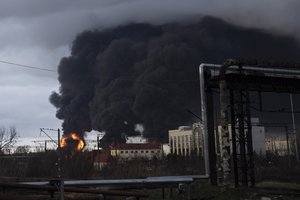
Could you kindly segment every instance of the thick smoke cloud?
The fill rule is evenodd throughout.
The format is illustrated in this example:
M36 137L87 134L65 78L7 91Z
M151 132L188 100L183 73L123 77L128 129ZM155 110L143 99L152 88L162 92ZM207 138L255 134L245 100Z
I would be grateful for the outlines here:
M300 47L296 40L288 37L269 34L259 30L239 27L227 23L219 19L205 16L196 23L183 24L171 23L157 26L146 24L131 24L103 31L87 31L82 33L74 40L70 56L62 59L58 68L60 87L59 93L54 93L49 97L52 104L57 107L57 117L64 120L63 125L64 133L67 134L73 131L82 133L93 129L106 132L104 139L108 141L117 140L122 141L124 135L135 135L134 126L139 123L143 124L145 130L144 134L148 137L162 140L166 140L168 130L193 121L193 117L186 110L192 110L196 113L200 113L198 67L200 63L221 63L228 58L235 58L290 61L299 61L300 55Z

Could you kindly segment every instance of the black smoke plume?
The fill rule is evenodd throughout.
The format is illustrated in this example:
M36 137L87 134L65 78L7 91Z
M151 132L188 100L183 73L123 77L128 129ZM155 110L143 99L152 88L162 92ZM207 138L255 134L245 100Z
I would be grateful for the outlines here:
M63 120L64 134L72 132L82 133L93 129L106 132L104 140L108 141L117 140L122 141L125 135L135 135L134 125L139 123L144 125L144 135L150 138L162 140L167 139L167 130L192 122L193 116L185 110L192 110L196 113L200 113L200 107L198 67L200 63L221 63L228 58L236 58L287 61L299 61L300 55L299 43L294 39L286 36L272 35L261 30L238 27L227 23L219 19L210 17L204 17L197 23L184 24L174 23L156 26L148 24L131 24L103 31L96 30L83 32L74 40L70 56L62 59L58 68L60 87L59 93L53 93L50 97L50 101L57 109L57 117Z

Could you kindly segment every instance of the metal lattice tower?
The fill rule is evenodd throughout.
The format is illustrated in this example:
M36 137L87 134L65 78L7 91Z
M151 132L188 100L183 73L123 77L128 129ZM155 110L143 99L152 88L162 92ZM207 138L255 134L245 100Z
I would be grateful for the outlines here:
M230 100L231 116L232 150L233 167L235 187L240 185L245 186L249 185L254 186L255 181L253 163L253 155L252 138L251 117L249 105L249 95L248 91L244 90L230 90Z

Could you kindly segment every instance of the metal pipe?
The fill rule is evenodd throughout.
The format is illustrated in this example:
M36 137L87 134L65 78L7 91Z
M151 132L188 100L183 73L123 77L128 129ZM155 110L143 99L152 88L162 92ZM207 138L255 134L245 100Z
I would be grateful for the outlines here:
M247 71L256 71L268 73L281 74L292 75L290 74L296 75L300 75L300 70L290 69L276 68L272 67L274 68L259 67L247 66L243 66L242 69ZM232 67L237 68L237 66L234 66Z
M79 188L77 187L66 187L65 190L66 192L79 193L101 194L105 195L116 196L131 196L147 198L150 195L141 192L121 191L112 190L100 189ZM57 187L49 185L34 185L18 183L0 183L0 187L5 188L12 188L27 189L32 190L49 191L53 191L53 192L57 191Z
M205 175L208 176L209 176L210 172L209 165L209 159L208 144L208 140L207 121L207 109L206 102L205 83L205 77L204 72L205 68L211 68L211 69L220 67L220 65L208 64L207 64L204 63L199 66L200 85L200 92L201 110L201 116L203 124L203 144L204 152L205 170Z

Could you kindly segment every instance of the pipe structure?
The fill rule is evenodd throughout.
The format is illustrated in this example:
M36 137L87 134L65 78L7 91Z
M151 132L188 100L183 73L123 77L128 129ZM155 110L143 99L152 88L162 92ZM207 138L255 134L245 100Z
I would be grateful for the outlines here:
M248 61L244 62L235 60L231 60L227 63L232 65L223 69L224 71L223 75L225 76L226 72L230 71L231 72L237 71L239 69L238 65L242 66L242 70L246 72L258 72L271 74L278 75L278 74L287 75L300 76L300 70L292 69L287 69L282 66L299 67L300 69L300 64L278 63L261 62L253 61ZM205 70L219 70L223 66L218 64L214 64L202 63L199 67L200 86L201 116L203 124L204 153L205 163L205 173L208 177L210 173L209 159L208 142L207 117L206 94L205 87L206 89L205 82Z
M65 190L66 192L79 193L99 194L114 196L132 196L140 198L146 198L150 195L141 192L121 191L102 189L94 189L86 188L70 187L66 187ZM0 182L0 187L3 188L7 188L22 189L33 190L44 191L55 192L59 190L56 186L46 185L36 185L17 183L4 183Z
M208 134L207 111L206 99L205 82L205 75L204 73L205 69L217 69L221 67L220 65L210 64L203 63L199 66L200 86L200 91L201 111L201 116L203 124L203 145L204 151L205 171L205 175L208 176L209 176L210 172L209 160L208 141Z

